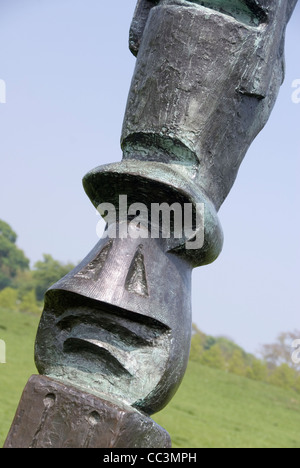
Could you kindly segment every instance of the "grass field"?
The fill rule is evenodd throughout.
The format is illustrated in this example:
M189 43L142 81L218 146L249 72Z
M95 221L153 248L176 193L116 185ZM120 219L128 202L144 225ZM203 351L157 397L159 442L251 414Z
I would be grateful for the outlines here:
M35 366L33 360L34 341L39 319L35 315L23 314L16 312L8 311L0 309L0 339L4 340L6 344L6 364L0 364L0 446L1 448L8 431L17 406L24 387L29 377L36 372Z
M190 363L184 382L178 393L166 409L155 417L156 421L167 429L171 435L174 447L207 448L300 448L300 396L292 391L284 390L258 382L199 365L198 363Z
M153 418L170 432L174 447L187 448L300 448L300 396L293 392L284 390L213 369L191 362L182 386L176 396L163 412ZM8 431L23 389L30 375L36 372L33 360L33 349L38 320L36 316L0 310L0 338L6 342L7 350L7 364L0 364L0 447L2 446Z

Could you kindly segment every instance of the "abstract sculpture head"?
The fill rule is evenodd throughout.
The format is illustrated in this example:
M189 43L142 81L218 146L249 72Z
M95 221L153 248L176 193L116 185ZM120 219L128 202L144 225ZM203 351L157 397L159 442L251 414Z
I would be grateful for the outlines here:
M160 240L127 238L129 239L103 239L78 267L49 290L46 295L45 306L36 341L36 363L40 373L79 387L85 391L111 399L116 398L150 414L162 408L174 394L182 379L188 360L191 330L190 286L191 274L184 261L171 255L165 255Z
M149 414L159 410L166 405L180 384L188 361L191 332L190 282L192 268L213 262L222 250L223 235L216 213L230 190L249 145L268 120L284 76L284 36L286 26L297 0L139 0L130 32L130 48L138 59L129 95L122 133L123 162L96 168L85 177L83 186L95 207L106 201L117 207L119 195L126 195L129 205L142 202L149 210L152 203L189 204L193 207L195 220L199 204L204 204L204 243L197 249L187 250L187 235L179 239L149 238L150 222L136 228L130 224L132 216L119 216L116 227L110 225L103 239L77 268L51 288L46 294L45 307L36 342L36 364L41 373L77 386L88 392L122 400ZM130 225L131 235L112 239L109 235L111 229L118 233ZM195 234L199 227L195 222Z

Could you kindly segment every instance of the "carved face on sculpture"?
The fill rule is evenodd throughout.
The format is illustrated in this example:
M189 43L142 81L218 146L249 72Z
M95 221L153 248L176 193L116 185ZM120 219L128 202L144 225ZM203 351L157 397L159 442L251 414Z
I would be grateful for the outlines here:
M110 240L104 238L78 267L46 292L45 305L36 340L36 364L40 373L72 385L78 386L85 391L106 398L119 400L151 414L163 408L173 396L181 381L187 365L190 345L191 325L190 284L191 271L185 263L173 256L165 255L159 240L145 239Z
M241 162L249 146L268 119L284 76L284 37L286 25L297 0L139 0L130 33L130 48L138 58L124 122L122 141L125 159L135 159L152 160L181 165L198 186L207 193L218 209L226 197L234 181Z

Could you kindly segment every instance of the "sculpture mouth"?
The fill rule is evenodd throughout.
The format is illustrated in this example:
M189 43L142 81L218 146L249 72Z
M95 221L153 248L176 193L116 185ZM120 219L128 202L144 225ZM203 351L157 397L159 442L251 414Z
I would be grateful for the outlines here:
M158 320L65 290L54 289L47 292L45 299L45 307L36 342L36 364L39 372L53 378L79 387L89 393L120 399L132 406L142 408L145 400L157 386L165 373L170 357L171 349L173 345L171 329Z
M138 373L140 364L137 359L137 352L143 351L144 356L148 355L150 356L154 348L168 329L160 324L156 323L138 323L126 318L115 316L101 310L85 312L84 310L76 310L78 311L67 310L59 319L56 324L62 334L63 352L74 358L80 356L84 359L86 367L85 370L89 372L102 371L106 374L134 378Z
M258 0L184 0L185 3L190 3L194 4L216 11L225 15L233 18L239 22L247 25L248 26L257 27L264 23L266 23L268 18L268 13L266 9L261 6Z

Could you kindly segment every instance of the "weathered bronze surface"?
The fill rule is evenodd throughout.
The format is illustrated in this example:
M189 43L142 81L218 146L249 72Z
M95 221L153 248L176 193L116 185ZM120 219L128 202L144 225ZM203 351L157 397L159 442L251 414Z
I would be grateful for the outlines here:
M160 409L165 401L173 395L181 379L187 364L189 349L191 312L190 305L190 269L181 258L166 255L159 241L155 242L151 239L129 239L125 241L120 239L113 240L105 239L100 242L90 256L73 272L47 293L44 312L38 335L36 361L40 372L67 383L76 385L99 396L103 394L116 397L150 414Z
M11 429L6 441L4 448L141 448L169 448L171 443L168 433L148 417L129 407L117 405L100 399L90 394L86 394L79 390L54 381L44 376L32 376L26 386Z
M205 205L204 244L198 249L186 249L187 238L164 240L143 236L143 229L150 233L151 221L132 236L102 239L88 257L72 272L50 289L46 296L45 307L37 338L36 362L40 372L98 395L112 395L150 414L166 405L178 387L185 371L189 354L191 327L190 282L192 268L215 261L222 248L223 236L216 212L229 192L249 145L268 119L284 76L284 32L295 2L284 0L224 0L191 1L179 0L139 0L130 32L130 49L138 57L128 100L122 134L123 162L96 168L84 178L84 187L95 207L104 202L118 206L119 195L126 195L128 204L142 203L150 210L152 203L191 203L197 210L197 203ZM130 218L119 220L118 232L122 230L122 223L129 224Z
M93 169L84 179L84 188L95 207L101 206L100 212L108 224L103 238L80 265L48 291L45 298L45 307L36 340L36 363L40 373L105 400L116 401L150 414L163 408L173 396L183 378L188 361L191 333L191 272L193 268L213 262L222 251L223 235L217 212L231 189L242 161L252 141L267 122L284 76L284 40L286 26L297 0L139 0L130 31L130 48L137 60L127 105L121 139L123 158L121 162ZM151 219L153 204L182 207L191 206L193 230L183 230L181 236L176 236L175 218L170 224L170 236ZM108 219L108 203L115 209L116 220ZM131 209L124 212L121 205L124 198ZM203 239L197 248L191 244L203 234ZM151 237L154 227L159 234L156 238Z

